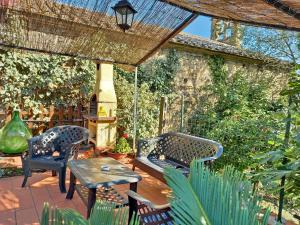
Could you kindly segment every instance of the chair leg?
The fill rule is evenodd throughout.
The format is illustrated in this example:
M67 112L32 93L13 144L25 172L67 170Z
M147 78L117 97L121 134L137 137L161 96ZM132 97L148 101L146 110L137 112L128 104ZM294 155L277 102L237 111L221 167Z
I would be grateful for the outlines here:
M57 171L56 170L52 170L52 175L53 177L57 176Z
M26 183L27 183L28 175L26 174L24 174L24 178L22 183L22 187L25 187Z
M26 183L27 183L28 177L31 177L31 173L30 169L25 169L24 172L24 178L22 183L22 187L25 187Z
M59 172L59 184L60 190L62 193L66 193L65 181L66 177L66 168L64 167L60 169Z
M132 170L133 171L135 171L135 167L136 167L135 163L133 161Z

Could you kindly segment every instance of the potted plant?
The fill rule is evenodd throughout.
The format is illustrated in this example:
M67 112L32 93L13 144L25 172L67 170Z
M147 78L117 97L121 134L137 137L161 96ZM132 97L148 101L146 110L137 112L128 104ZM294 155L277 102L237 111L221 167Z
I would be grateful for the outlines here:
M108 152L108 156L118 160L119 159L125 158L128 154L132 152L132 149L129 144L127 140L128 136L129 135L125 133L118 141L115 147L115 148Z

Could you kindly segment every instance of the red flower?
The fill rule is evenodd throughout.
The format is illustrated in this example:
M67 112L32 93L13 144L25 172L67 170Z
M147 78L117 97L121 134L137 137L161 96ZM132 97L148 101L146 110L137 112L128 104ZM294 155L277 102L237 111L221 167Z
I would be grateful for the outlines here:
M126 139L130 136L126 133L125 133L121 136Z

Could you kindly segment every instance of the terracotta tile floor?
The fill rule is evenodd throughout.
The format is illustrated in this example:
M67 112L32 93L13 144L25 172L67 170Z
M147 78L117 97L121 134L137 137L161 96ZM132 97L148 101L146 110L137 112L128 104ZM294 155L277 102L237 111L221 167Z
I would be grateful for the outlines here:
M58 177L52 177L50 172L43 173L33 173L32 177L28 179L27 187L21 189L21 184L23 180L22 176L7 178L0 178L0 225L22 225L39 224L44 202L47 202L51 205L63 208L71 208L75 209L83 215L86 216L86 208L79 197L76 192L72 200L66 200L65 198L66 194L60 193L58 185ZM158 204L164 204L167 202L167 198L170 192L166 185L138 169L135 171L140 174L143 178L141 182L138 185L138 193ZM14 158L5 159L0 162L0 167L15 166L21 166L21 162L19 157L12 157ZM129 189L128 185L120 185L115 187L119 192L125 196L125 191ZM122 162L131 168L131 165L128 160L123 160ZM67 172L67 185L66 183L67 189L69 184L69 172ZM295 225L298 223L288 222L285 225Z
M46 172L44 173L33 173L33 176L28 179L27 187L21 188L23 177L21 176L0 179L0 225L6 225L15 224L20 225L39 224L42 210L44 202L48 202L52 205L65 208L71 208L75 209L85 216L86 214L85 206L76 193L71 201L65 199L66 194L60 193L58 185L58 177L52 177L50 172ZM165 204L170 190L164 184L138 169L135 171L142 175L143 179L138 185L138 192L144 196L159 204ZM123 185L115 188L123 193L128 190L127 185ZM132 166L128 162L124 161L128 166ZM69 179L67 176L67 188L68 186Z

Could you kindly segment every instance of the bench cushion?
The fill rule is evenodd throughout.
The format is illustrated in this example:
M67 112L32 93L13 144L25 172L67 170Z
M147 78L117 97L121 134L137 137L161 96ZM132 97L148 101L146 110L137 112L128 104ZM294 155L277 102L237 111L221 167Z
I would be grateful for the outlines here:
M164 168L169 167L177 168L177 169L181 170L183 174L187 176L189 173L189 168L183 166L179 164L167 159L163 160L158 159L154 157L136 157L134 164L136 166L140 168L151 175L152 176L157 178L163 182L165 183L165 180L163 176L164 172Z

